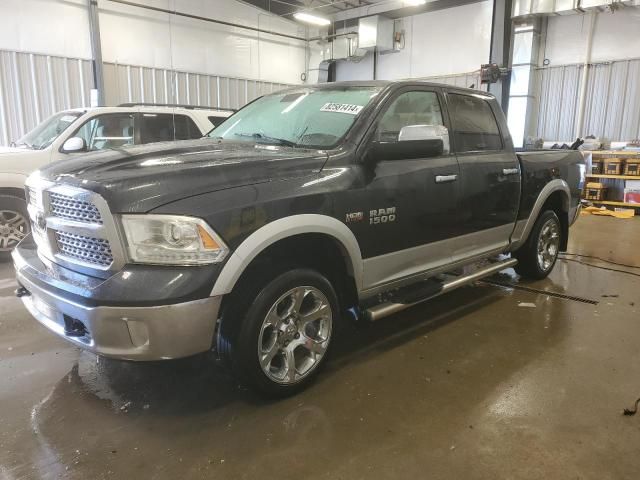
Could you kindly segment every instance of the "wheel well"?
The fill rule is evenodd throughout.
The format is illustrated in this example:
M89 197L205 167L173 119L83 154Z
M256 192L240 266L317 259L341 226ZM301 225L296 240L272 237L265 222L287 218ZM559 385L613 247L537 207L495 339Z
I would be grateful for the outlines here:
M569 212L567 206L567 201L565 193L559 190L553 192L547 199L543 205L541 213L547 210L551 210L555 212L559 219L561 224L561 230L562 234L560 248L561 251L566 251L568 242L569 220Z
M249 265L242 274L234 287L232 294L239 289L256 278L272 277L275 272L280 273L288 268L304 267L313 269L324 275L332 283L340 301L341 308L345 309L357 304L357 291L350 260L346 251L340 242L327 234L314 233L296 235L282 239L264 249Z
M20 198L24 200L25 198L25 193L23 189L15 188L11 188L7 187L9 188L0 188L0 196L4 195L7 196L11 196Z

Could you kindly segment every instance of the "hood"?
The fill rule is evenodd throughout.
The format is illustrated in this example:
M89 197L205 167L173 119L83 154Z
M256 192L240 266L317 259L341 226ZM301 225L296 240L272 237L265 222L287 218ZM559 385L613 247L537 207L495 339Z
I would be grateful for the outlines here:
M224 189L288 178L314 175L321 169L328 156L323 151L239 142L223 142L211 139L161 143L86 154L54 163L41 171L40 175L49 180L77 186L97 192L106 199L114 213L147 212L165 204L192 196Z

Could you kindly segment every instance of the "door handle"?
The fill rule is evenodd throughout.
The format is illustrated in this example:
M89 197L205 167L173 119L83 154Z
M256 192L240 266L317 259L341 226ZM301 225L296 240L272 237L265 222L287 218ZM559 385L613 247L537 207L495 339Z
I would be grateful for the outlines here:
M514 175L519 173L519 169L517 168L506 168L502 170L503 175Z
M438 183L444 183L456 181L458 176L457 174L453 174L451 175L439 175L435 176L435 182Z

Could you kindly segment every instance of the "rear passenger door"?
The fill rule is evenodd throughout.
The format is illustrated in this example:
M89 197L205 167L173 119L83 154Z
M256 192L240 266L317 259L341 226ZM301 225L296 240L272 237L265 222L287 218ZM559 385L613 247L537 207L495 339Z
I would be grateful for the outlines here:
M460 170L459 202L460 236L452 242L453 260L459 260L506 246L514 226L519 205L520 189L520 178L519 163L511 145L505 145L503 138L509 138L502 131L496 119L494 108L498 108L496 103L490 101L490 97L479 94L448 92L447 97L448 108L452 125L452 145L455 150Z

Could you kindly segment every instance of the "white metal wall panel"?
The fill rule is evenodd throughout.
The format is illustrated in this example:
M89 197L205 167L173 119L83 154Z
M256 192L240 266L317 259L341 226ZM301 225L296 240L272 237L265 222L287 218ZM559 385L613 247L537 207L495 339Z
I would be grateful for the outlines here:
M70 108L87 106L89 103L90 87L92 80L91 66L88 60L67 58L11 51L0 50L0 145L6 145L16 140L40 122L57 111Z
M640 137L640 59L627 60L594 64L588 67L584 126L583 130L585 134L590 134L612 141L629 141ZM575 135L582 70L583 65L567 65L541 68L536 71L536 79L538 102L538 110L533 114L537 121L537 130L536 135L548 141L571 141Z
M130 102L165 103L185 104L237 109L259 96L288 87L286 84L217 76L199 73L185 72L110 63L104 63L105 87L105 100L108 105L114 105Z
M9 145L49 116L61 110L89 106L93 77L90 60L59 57L0 50L0 145ZM104 63L105 99L107 106L130 102L167 103L187 104L237 109L259 96L289 87L285 84L224 77L202 74L111 63Z

